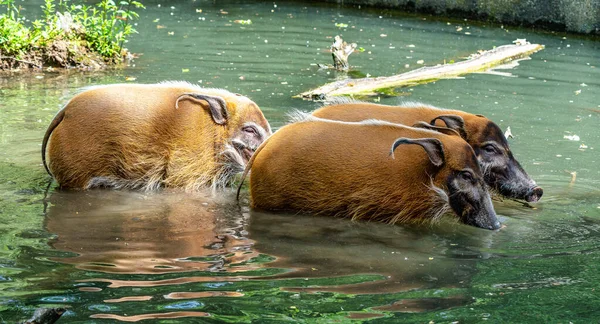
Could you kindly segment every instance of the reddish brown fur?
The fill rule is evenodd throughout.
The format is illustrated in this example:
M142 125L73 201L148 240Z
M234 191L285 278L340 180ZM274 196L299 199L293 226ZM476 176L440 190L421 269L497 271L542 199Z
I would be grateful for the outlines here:
M126 84L96 87L76 95L55 118L44 138L44 144L52 134L48 147L49 170L63 188L87 188L95 186L92 180L100 179L99 184L111 187L153 189L163 186L170 187L182 187L188 190L193 190L203 186L226 182L224 164L229 163L220 155L240 131L240 127L246 122L254 122L265 130L266 136L270 135L269 124L256 104L247 98L220 89L205 89L183 82L175 82L155 85L144 85ZM223 126L212 120L206 101L187 98L177 99L187 92L221 97L227 104L228 118Z
M461 111L441 109L418 103L407 103L402 106L390 106L358 102L345 102L323 107L313 112L313 116L328 119L354 122L372 118L407 125L412 125L418 122L431 123L433 120L436 126L446 126L458 131L473 148L478 159L487 185L497 193L510 198L523 199L529 202L537 202L541 197L544 191L529 176L513 155L505 137L498 125L481 115L476 115Z
M441 109L418 103L410 103L405 106L391 106L361 102L350 102L348 103L335 104L323 107L314 111L311 115L321 118L353 122L357 122L367 119L374 118L400 124L412 125L419 121L429 122L440 115L457 115L463 118L465 123L464 127L467 135L466 141L471 145L475 145L480 144L481 136L484 132L490 120L482 115L477 115L457 110L451 110ZM437 120L435 124L438 126L446 126L443 121Z
M433 188L444 189L446 180L451 172L469 167L481 177L478 164L471 147L458 136L451 136L432 131L380 122L350 123L330 121L306 121L288 125L282 128L261 145L248 164L246 171L251 168L250 187L253 207L258 209L279 210L291 210L347 216L356 219L373 219L393 223L431 220L449 209L446 195L437 193ZM400 145L395 151L395 158L390 157L391 144L399 137L416 138L436 138L442 142L446 158L442 168L435 167L422 147L415 145Z

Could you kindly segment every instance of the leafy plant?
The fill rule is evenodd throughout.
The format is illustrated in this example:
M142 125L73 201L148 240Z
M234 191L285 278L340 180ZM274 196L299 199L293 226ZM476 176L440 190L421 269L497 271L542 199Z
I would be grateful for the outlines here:
M0 53L11 56L17 59L26 53L44 48L52 44L56 41L68 41L72 48L83 47L99 54L107 60L118 60L122 55L123 46L129 36L137 32L132 25L131 21L139 18L138 12L133 11L144 7L140 1L125 1L103 0L94 5L73 4L71 0L44 0L42 19L33 21L29 27L23 24L24 19L20 17L20 7L15 6L15 0L0 0Z
M7 54L21 54L24 48L28 47L29 31L19 20L11 19L11 15L0 15L0 52Z
M128 36L137 32L130 23L131 20L139 18L138 14L131 9L133 8L145 8L139 1L120 1L118 6L113 0L102 0L96 7L91 9L92 15L87 17L83 24L87 31L86 38L94 49L103 55L109 57L115 54L120 54L122 47Z
M47 21L51 19L55 12L55 8L56 8L54 4L54 0L45 0L45 2L43 6L42 6L44 13L45 17Z
M13 20L15 20L19 18L20 8L18 7L14 4L15 0L0 0L0 5L6 5L6 15L9 17Z

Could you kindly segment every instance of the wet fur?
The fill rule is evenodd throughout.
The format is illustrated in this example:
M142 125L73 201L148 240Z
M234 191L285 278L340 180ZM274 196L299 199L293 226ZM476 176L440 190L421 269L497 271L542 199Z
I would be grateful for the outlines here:
M311 113L315 116L321 118L355 122L371 118L376 118L399 124L412 125L420 121L429 122L441 115L458 115L464 120L464 130L461 130L461 135L475 150L478 155L482 171L491 190L498 192L503 191L503 194L513 198L525 199L537 185L513 157L507 142L498 126L486 117L457 110L445 109L417 102L403 102L398 106L390 106L358 101L347 98L333 98L322 107ZM492 173L493 168L498 167L498 163L493 162L484 162L478 150L490 140L502 147L514 172L509 180L501 183L496 183L497 176ZM435 126L446 126L443 121L437 120Z
M471 144L479 140L479 135L484 132L484 128L489 121L485 116L472 114L457 110L445 109L422 103L410 101L404 102L399 106L391 106L369 103L341 97L342 98L333 98L325 103L327 104L311 113L317 117L327 119L334 119L353 122L357 122L365 119L374 118L390 122L408 125L412 125L420 121L429 122L440 115L446 115L451 114L461 116L465 121L465 130L468 136L464 139ZM440 119L434 125L441 126L446 126ZM360 110L354 109L346 109L348 108L360 108Z
M249 99L221 89L207 89L184 82L168 82L154 85L133 85L129 84L91 87L76 95L57 115L51 123L44 137L42 148L44 166L57 180L62 187L88 189L98 187L122 189L155 190L162 187L178 187L192 192L204 187L220 188L229 185L234 175L244 169L245 164L239 153L231 145L232 136L243 123L250 120L262 125L270 135L270 128L260 109ZM227 104L226 125L218 125L212 120L208 110L197 100L177 99L185 93L200 93L223 98ZM50 163L46 167L46 146Z
M443 183L451 169L463 169L465 162L461 154L452 154L440 169L433 167L423 149L414 145L401 145L405 151L397 149L397 159L405 162L394 166L401 169L385 170L345 170L349 167L342 164L333 168L345 171L346 177L337 184L318 184L320 179L327 179L328 168L304 169L304 163L295 159L295 149L303 149L304 160L328 164L332 160L323 158L338 151L330 153L327 146L314 145L311 138L305 138L303 134L329 129L341 132L367 127L373 136L364 139L363 143L384 143L382 154L376 157L369 155L357 155L356 159L362 161L374 159L382 163L391 163L392 158L387 154L395 138L409 135L413 138L432 137L441 139L447 152L461 152L466 149L473 155L470 163L477 164L472 150L459 136L449 136L433 131L413 128L384 121L372 120L361 122L346 122L325 120L299 112L293 112L291 118L295 123L283 127L261 145L247 165L243 178L251 171L250 190L254 209L289 210L346 217L356 220L372 220L390 223L428 223L437 221L442 215L451 211L446 190ZM358 152L359 148L353 148L351 142L340 143ZM296 145L296 138L307 147ZM411 151L411 155L403 155L399 152ZM381 137L378 133L393 134ZM322 142L334 139L323 137ZM478 166L474 164L473 169L478 170ZM303 179L310 173L309 179Z

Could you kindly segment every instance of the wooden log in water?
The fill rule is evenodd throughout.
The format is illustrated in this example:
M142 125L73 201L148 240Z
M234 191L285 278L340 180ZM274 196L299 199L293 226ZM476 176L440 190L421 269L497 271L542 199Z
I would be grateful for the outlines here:
M524 58L544 48L541 44L531 44L523 40L516 40L515 44L505 45L489 50L480 52L472 55L464 61L448 64L425 67L394 76L356 79L346 79L326 84L320 87L300 94L294 97L312 100L324 100L330 96L354 96L393 95L393 89L423 83L427 83L446 78L453 78L464 74L484 71L517 59Z

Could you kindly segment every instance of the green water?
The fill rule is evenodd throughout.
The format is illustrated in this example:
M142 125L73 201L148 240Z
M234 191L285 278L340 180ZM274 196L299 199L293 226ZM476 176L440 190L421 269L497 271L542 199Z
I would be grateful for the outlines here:
M281 2L172 1L159 7L157 1L143 1L147 6L137 26L139 32L126 47L141 56L127 69L112 71L0 75L0 323L26 320L36 308L61 306L69 309L60 322L81 323L159 318L164 322L343 322L362 319L376 322L439 323L511 322L516 323L589 323L600 319L600 138L600 43L584 38L427 17L402 16L394 12ZM366 49L349 57L356 74L390 75L419 67L418 60L430 65L453 60L521 38L547 47L504 74L475 74L399 90L406 95L399 98L378 98L382 104L396 104L406 99L485 115L516 136L508 141L521 164L546 192L534 209L512 201L494 203L505 229L493 232L447 222L427 227L392 226L321 217L256 213L247 208L247 193L237 206L230 191L215 198L208 193L66 192L57 190L43 170L39 153L41 138L53 115L83 86L124 82L151 83L166 80L183 80L242 93L257 102L275 129L285 123L285 113L292 109L313 110L319 105L290 97L343 76L333 71L318 70L314 63L330 63L329 45L338 34ZM34 13L41 1L30 1L25 8ZM234 20L252 19L252 25L234 24ZM567 140L564 136L579 135L580 141Z

